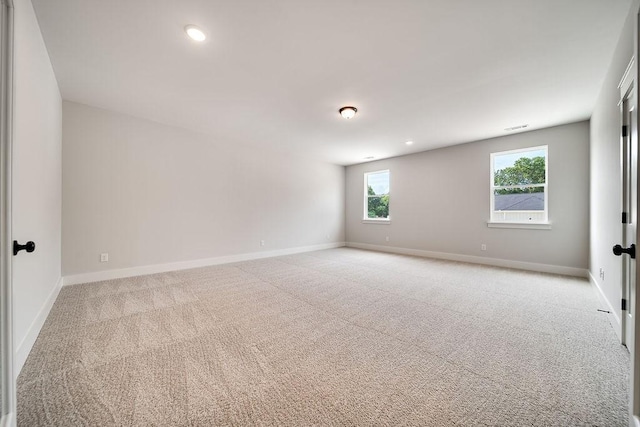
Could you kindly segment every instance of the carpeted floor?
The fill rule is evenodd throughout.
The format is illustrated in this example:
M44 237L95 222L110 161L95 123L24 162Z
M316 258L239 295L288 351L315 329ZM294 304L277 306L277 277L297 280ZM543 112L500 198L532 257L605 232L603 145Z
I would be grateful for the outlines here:
M596 295L586 280L467 264L341 248L331 250L63 288L18 380L18 425L23 426L140 426L276 425L557 426L627 426L628 352L619 345L605 314L600 313Z

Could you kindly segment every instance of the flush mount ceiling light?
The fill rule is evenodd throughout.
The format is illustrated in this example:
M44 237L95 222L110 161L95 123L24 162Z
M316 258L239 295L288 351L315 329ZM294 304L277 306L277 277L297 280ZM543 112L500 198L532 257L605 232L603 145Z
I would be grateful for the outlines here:
M201 29L194 25L188 25L185 27L185 31L189 37L195 41L201 42L205 40L206 39L206 35L205 34Z
M407 145L412 145L414 142L411 140L409 140L404 143Z
M357 107L347 106L346 106L339 109L339 112L343 118L348 119L350 119L354 117L357 111Z

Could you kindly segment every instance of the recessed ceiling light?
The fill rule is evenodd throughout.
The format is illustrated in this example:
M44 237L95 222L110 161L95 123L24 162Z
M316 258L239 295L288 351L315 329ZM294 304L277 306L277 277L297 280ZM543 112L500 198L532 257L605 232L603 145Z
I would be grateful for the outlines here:
M206 35L205 34L201 29L194 25L188 25L185 27L185 31L189 37L195 41L196 41L200 42L205 40L206 39Z
M352 106L346 106L339 109L339 112L343 118L348 119L350 119L354 117L357 111L357 108Z
M503 129L506 131L513 131L523 129L528 127L530 125L526 124L524 124L522 125L521 125Z
M411 140L409 140L404 143L407 145L412 145L414 142Z

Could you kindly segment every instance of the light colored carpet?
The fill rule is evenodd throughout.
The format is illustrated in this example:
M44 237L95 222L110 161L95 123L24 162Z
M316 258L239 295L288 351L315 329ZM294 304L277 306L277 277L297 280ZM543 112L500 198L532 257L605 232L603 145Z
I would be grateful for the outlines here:
M18 380L18 421L20 426L268 425L565 426L627 426L628 352L619 345L605 314L597 312L598 300L587 280L342 248L331 250L63 288Z

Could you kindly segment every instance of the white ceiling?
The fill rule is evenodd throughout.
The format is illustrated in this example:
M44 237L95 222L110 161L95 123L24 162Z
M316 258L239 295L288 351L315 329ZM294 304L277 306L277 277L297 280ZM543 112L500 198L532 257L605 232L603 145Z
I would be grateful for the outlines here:
M32 0L39 20L64 99L113 110L210 134L230 143L272 148L343 165L363 162L365 157L384 158L507 134L505 128L529 123L528 130L589 119L632 0L253 0ZM190 40L182 30L186 24L198 24L209 36L201 45ZM359 114L350 121L341 118L336 110L345 105L356 105ZM403 144L408 139L416 142L410 147Z

